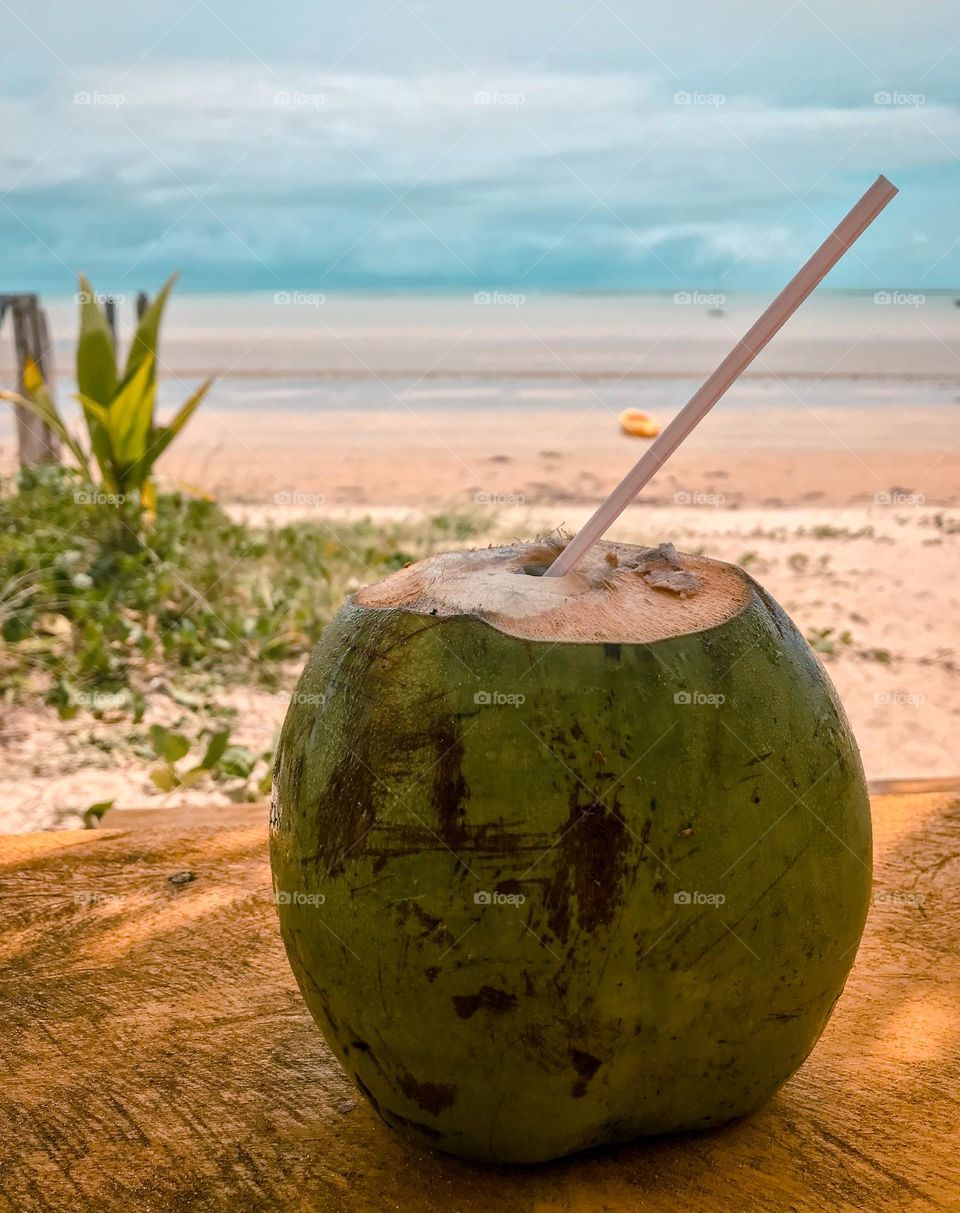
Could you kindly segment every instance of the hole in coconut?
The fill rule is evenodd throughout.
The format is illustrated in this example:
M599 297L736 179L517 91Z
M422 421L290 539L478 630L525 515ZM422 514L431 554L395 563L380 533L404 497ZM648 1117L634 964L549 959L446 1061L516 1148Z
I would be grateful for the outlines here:
M539 577L543 576L549 566L548 564L532 563L523 566L521 571L524 575Z

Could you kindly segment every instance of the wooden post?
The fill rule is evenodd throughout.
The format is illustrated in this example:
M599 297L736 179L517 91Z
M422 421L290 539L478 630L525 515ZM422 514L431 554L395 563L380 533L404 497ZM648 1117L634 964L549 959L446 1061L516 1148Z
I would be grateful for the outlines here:
M0 294L0 324L8 309L12 317L19 373L18 392L26 395L25 372L27 362L36 362L52 397L55 391L53 357L46 314L40 307L37 294ZM21 406L15 406L20 467L60 462L60 442L54 433L34 414Z
M117 326L116 303L114 297L106 297L104 301L104 307L107 326L109 331L115 352L117 348Z

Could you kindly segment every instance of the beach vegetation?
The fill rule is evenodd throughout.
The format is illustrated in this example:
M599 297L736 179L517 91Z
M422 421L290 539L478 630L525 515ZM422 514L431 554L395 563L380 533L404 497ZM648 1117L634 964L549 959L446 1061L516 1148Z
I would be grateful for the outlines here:
M323 627L350 591L434 552L463 544L479 527L468 515L448 513L404 523L293 521L254 526L233 520L215 502L172 491L157 495L154 522L131 551L115 545L115 510L98 502L76 503L77 472L54 465L22 471L16 483L0 486L0 694L11 700L40 696L66 717L89 711L95 716L142 718L150 688L162 680L180 705L192 709L208 688L230 684L267 689L281 688L319 637Z
M76 355L78 397L86 429L85 444L66 424L36 362L27 362L24 372L25 395L4 391L0 396L28 408L53 430L73 456L84 483L94 487L102 505L111 506L120 525L113 534L121 537L120 546L130 546L130 537L136 539L142 514L152 518L156 509L155 464L204 399L213 380L208 379L184 401L168 424L158 424L155 415L159 332L167 300L177 275L171 277L142 315L122 369L119 365L106 314L87 278L79 276L80 327Z

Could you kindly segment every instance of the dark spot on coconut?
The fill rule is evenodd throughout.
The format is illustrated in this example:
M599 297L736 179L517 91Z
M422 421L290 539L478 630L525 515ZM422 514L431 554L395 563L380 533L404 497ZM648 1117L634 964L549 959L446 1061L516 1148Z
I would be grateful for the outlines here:
M756 764L764 762L772 756L772 751L766 751L761 754L756 755L747 762L748 767Z
M656 880L652 887L655 893L662 893L666 891L667 887L666 883L662 880Z
M652 827L652 819L647 819L641 829L640 836L640 840L645 847L648 843Z
M621 658L621 645L617 644L604 644L604 656L609 659L620 662Z
M753 804L757 805L761 803L761 798L759 792L755 791L751 798Z
M464 801L469 797L469 790L462 774L464 750L456 717L450 717L439 724L434 740L437 759L434 776L434 802L437 808L439 832L445 844L454 850L465 842L466 838Z
M351 1041L352 1047L353 1047L362 1052L369 1052L371 1047L368 1042L359 1039Z
M410 899L397 904L398 908L402 907L405 912L402 916L403 920L409 915L413 916L423 928L421 934L425 936L431 934L443 925L441 919L430 914L422 908L418 901Z
M617 802L612 809L600 802L580 803L576 790L571 795L571 811L561 831L561 840L556 849L556 872L545 894L549 927L559 939L566 943L569 933L573 897L577 904L577 923L581 930L591 931L610 923L619 898L628 848L627 831Z
M515 879L509 879L500 881L495 884L495 892L506 895L516 895L522 893L523 887L522 883Z
M433 983L441 971L440 966L430 966L424 971L428 981Z
M475 1014L482 1009L497 1013L504 1013L515 1009L517 1002L516 996L505 991L484 984L477 994L471 995L453 996L452 1001L457 1015L462 1019L469 1019Z
M574 1098L579 1098L586 1094L587 1086L601 1065L601 1060L584 1051L574 1049L570 1051L570 1057L573 1067L579 1077L572 1088L572 1094Z
M570 727L570 736L576 741L582 740L584 736L584 732L578 721L574 721Z
M658 804L656 798L651 798L649 803L649 807L651 811L656 811Z
M350 749L343 749L329 779L323 787L317 800L315 818L318 825L319 846L312 859L316 862L328 866L328 876L340 872L347 857L355 857L362 852L362 843L377 819L374 801L375 781L372 763L367 760L365 755Z
M431 1115L437 1116L456 1102L458 1092L456 1085L425 1082L418 1082L408 1071L402 1071L398 1077L398 1085L405 1096Z

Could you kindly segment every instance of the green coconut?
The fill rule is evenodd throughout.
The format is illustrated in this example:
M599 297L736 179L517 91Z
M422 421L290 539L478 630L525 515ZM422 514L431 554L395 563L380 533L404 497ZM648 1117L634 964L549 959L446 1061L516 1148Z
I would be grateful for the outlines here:
M869 901L871 854L869 806L856 743L825 671L788 617L761 587L737 567L674 552L601 542L573 575L538 577L555 553L540 544L432 557L358 593L334 618L308 661L284 724L277 758L270 852L282 935L305 1001L341 1064L387 1124L421 1145L491 1162L532 1162L645 1135L716 1126L758 1108L799 1067L823 1031L855 956Z

